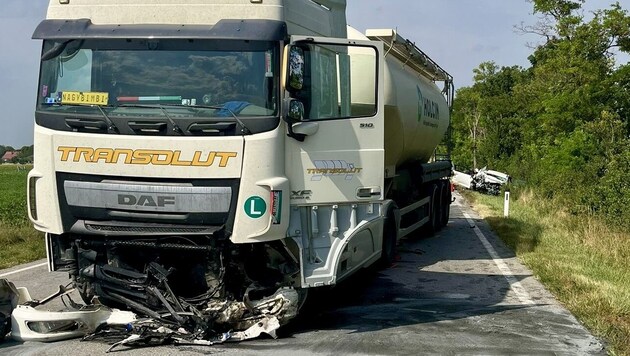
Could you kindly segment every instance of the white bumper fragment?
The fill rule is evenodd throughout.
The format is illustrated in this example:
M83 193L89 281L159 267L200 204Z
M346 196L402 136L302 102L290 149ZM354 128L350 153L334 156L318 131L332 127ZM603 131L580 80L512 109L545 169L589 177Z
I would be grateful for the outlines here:
M135 314L131 312L117 310L113 310L103 306L99 306L86 310L67 311L55 312L38 310L29 306L19 305L13 310L11 318L12 328L11 335L13 339L20 341L30 341L49 342L81 337L87 334L95 331L98 326L102 324L115 325L126 325L136 320Z

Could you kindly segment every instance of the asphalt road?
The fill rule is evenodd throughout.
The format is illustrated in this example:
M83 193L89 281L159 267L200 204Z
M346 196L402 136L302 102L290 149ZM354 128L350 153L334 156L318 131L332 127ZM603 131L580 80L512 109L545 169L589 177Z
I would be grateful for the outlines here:
M151 355L181 354L270 355L368 355L477 354L489 355L522 354L574 355L606 354L602 342L594 337L565 309L550 294L496 237L479 217L459 197L451 209L451 219L447 227L433 237L409 239L401 242L399 262L384 271L368 270L335 288L311 294L304 313L294 322L281 330L279 340L266 337L241 343L227 344L210 347L183 347L165 346L116 352L116 354ZM0 344L0 355L48 355L103 354L108 347L107 343L70 341L43 343L6 341ZM19 286L28 287L33 298L42 298L55 291L57 285L67 283L67 275L60 273L46 273L45 260L1 271L0 278L7 278Z

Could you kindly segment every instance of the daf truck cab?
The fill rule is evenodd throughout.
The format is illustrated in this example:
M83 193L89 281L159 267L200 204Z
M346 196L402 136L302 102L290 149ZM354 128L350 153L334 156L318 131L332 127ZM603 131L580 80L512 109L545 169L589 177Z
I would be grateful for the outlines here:
M47 17L37 28L32 37L43 40L35 122L35 165L28 178L29 213L35 227L45 233L50 271L68 271L85 301L126 307L151 317L173 309L179 314L195 311L219 318L231 327L251 325L256 302L280 296L289 302L274 312L289 319L288 304L299 305L310 288L331 285L378 261L392 262L398 239L429 223L434 230L446 224L451 191L446 187L451 163L429 161L447 129L452 78L411 43L390 29L363 34L346 26L344 0L201 0L181 2L162 0L117 1L81 0L50 0ZM214 313L227 305L237 305L234 313L220 318ZM444 81L444 92L433 82Z

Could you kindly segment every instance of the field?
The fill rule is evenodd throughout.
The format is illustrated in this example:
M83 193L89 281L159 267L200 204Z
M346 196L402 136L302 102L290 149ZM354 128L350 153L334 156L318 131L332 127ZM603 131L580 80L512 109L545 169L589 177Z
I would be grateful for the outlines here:
M497 234L515 251L517 255L534 273L539 280L591 331L608 342L610 353L616 355L630 355L630 232L614 231L593 217L568 213L567 208L536 196L528 190L516 195L517 199L511 201L510 218L503 218L503 198L486 196L475 193L465 192L467 198L478 212L487 220Z
M30 166L18 168L16 165L4 164L0 166L0 269L35 260L45 257L45 251L43 234L34 229L28 218L27 211L26 188L27 176Z

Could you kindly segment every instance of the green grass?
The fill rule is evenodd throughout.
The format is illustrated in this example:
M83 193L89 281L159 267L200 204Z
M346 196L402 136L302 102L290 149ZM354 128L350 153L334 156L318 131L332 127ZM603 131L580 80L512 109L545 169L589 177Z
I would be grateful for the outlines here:
M0 269L6 268L45 257L45 250L43 234L35 230L27 217L26 184L28 171L31 167L22 166L20 170L14 165L2 164L0 168Z
M503 218L503 198L465 192L465 196L488 222L505 243L513 249L522 262L528 266L542 283L590 330L608 343L608 351L614 355L630 355L630 233L610 229L602 222L591 216L579 216L568 213L569 209L551 201L542 199L530 191L524 191L511 200L510 218Z

